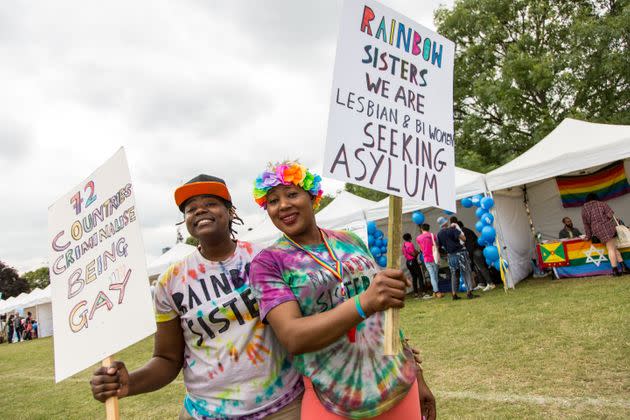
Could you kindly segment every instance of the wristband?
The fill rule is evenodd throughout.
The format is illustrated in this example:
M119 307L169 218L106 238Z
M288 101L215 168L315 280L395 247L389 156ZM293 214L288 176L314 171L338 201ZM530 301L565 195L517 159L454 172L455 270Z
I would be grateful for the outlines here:
M360 302L359 297L358 295L355 295L354 300L356 308L358 313L362 319L366 319L367 317L361 306Z

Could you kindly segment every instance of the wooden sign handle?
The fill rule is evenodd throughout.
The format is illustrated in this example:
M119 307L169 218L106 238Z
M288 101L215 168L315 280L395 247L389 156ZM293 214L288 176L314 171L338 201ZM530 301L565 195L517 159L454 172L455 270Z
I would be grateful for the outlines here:
M118 397L111 397L106 400L105 404L106 414L106 420L120 420L119 406L119 402ZM114 361L112 356L109 356L102 361L102 367L111 367Z
M388 233L387 260L387 268L399 269L399 262L401 254L402 238L402 198L389 195L389 202ZM385 311L384 338L384 354L390 356L397 355L401 350L401 341L399 335L399 309L391 308Z

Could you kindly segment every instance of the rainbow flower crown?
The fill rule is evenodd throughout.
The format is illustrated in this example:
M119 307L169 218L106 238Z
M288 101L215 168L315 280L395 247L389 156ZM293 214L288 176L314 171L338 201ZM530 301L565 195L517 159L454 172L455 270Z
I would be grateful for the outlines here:
M313 208L317 208L321 200L323 193L321 186L321 177L311 172L305 167L298 162L290 161L287 161L274 164L270 164L266 170L255 179L253 194L255 200L259 206L265 209L267 208L267 193L274 187L280 185L295 185L300 187L314 197L314 203Z

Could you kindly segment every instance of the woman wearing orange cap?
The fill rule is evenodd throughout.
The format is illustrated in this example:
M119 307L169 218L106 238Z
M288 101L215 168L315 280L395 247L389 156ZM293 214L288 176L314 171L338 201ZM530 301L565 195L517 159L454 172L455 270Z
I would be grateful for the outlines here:
M383 356L383 309L402 307L407 283L401 270L379 270L364 243L351 232L320 229L316 224L314 210L321 198L320 178L296 162L284 162L270 167L256 179L254 194L257 203L266 210L273 223L284 234L277 242L260 253L252 263L251 278L260 306L261 318L269 322L279 339L293 356L294 367L304 376L306 389L302 404L302 419L374 418L379 419L421 419L419 400L428 418L435 419L435 401L416 364L411 350L403 344L404 350L392 357Z
M173 381L183 367L187 393L179 419L239 418L244 419L299 419L300 403L303 387L300 375L292 368L287 352L278 342L271 329L261 322L256 301L249 286L250 263L259 250L253 244L235 240L232 224L240 221L232 204L230 194L223 180L207 175L200 175L177 189L175 193L176 204L182 212L189 233L200 241L198 249L179 262L173 265L160 277L155 290L155 304L157 327L154 346L154 355L146 365L129 373L123 362L116 362L113 367L97 369L91 381L93 396L101 402L112 396L124 397L153 391L161 388Z

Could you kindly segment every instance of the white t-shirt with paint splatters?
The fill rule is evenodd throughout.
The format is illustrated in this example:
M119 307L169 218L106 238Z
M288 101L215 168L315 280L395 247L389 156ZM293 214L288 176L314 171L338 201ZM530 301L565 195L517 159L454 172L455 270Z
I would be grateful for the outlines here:
M205 259L198 250L169 268L160 278L156 287L155 304L157 322L167 322L179 316L185 339L184 381L188 392L184 402L187 411L196 419L233 417L246 418L257 418L275 411L290 402L303 391L300 376L292 367L286 351L279 343L272 330L260 320L258 304L250 288L249 269L251 261L261 249L249 243L238 241L234 254L225 261L215 262Z

